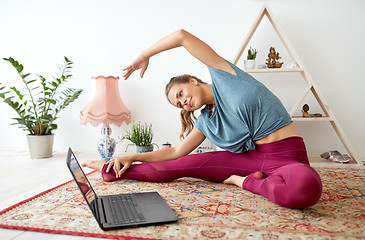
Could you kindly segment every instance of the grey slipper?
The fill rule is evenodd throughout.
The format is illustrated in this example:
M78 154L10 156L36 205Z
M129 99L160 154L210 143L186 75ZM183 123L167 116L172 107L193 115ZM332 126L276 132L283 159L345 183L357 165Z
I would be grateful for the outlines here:
M335 150L333 151L331 151L323 153L321 155L322 158L328 159L334 162L342 163L346 163L350 161L352 159L346 154L342 155L339 151Z

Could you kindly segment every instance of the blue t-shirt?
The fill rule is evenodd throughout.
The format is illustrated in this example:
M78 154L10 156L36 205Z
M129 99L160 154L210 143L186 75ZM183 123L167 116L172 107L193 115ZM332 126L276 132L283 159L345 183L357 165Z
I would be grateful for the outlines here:
M201 110L201 114L197 119L194 125L197 128L213 143L223 149L236 153L240 153L255 149L254 142L285 126L289 125L292 121L287 111L279 99L259 81L229 62L236 73L236 76L221 70L208 67L211 74L213 93L216 104L212 115L209 111L208 106Z

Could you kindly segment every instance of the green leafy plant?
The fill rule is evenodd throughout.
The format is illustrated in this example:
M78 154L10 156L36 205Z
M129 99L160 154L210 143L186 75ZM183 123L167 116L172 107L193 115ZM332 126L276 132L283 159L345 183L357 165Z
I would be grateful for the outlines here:
M83 90L70 88L65 88L61 91L61 86L71 78L70 69L72 68L73 62L64 57L64 62L59 69L60 73L50 81L38 74L36 78L31 78L29 73L23 73L23 65L11 58L2 58L9 62L16 70L25 86L22 92L15 87L7 87L0 84L0 98L12 108L16 111L19 117L13 118L16 122L12 125L17 125L31 135L45 135L52 134L52 130L57 129L57 124L54 123L60 112L79 97Z
M251 46L248 51L247 60L253 60L255 59L258 52L256 49L252 49Z
M130 141L137 146L148 146L152 145L153 132L152 129L152 124L146 124L148 123L143 124L142 123L133 121L133 123L131 131L127 131L127 133L120 138L120 141L126 139Z

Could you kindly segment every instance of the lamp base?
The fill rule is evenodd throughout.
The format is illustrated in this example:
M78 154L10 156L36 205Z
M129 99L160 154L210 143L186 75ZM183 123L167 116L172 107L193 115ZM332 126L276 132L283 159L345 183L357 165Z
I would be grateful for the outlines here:
M104 125L101 130L102 138L98 141L98 145L97 148L102 160L110 160L112 157L115 151L116 144L114 139L110 137L112 131L108 124L104 124Z

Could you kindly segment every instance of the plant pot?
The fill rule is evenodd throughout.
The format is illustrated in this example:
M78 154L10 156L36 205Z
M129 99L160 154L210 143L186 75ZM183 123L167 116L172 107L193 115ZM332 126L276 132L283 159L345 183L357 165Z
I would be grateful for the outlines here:
M154 151L153 150L153 145L149 145L151 146L136 146L136 149L137 153L141 153Z
M28 144L31 158L34 159L43 158L47 158L52 157L53 143L54 136L55 135L52 134L48 135L27 135Z
M136 150L138 154L139 153L149 152L153 151L154 147L154 144L157 148L158 149L159 149L158 145L154 143L153 143L149 146L136 146Z
M255 61L254 59L250 59L248 60L244 60L244 65L245 69L254 69L255 67Z
M153 151L153 147L154 149L153 145L154 145L158 148L156 149L159 149L158 145L154 143L150 144L152 145L146 146L137 146L134 144L128 144L126 148L125 152L127 152L129 146L134 145L132 146L136 146L136 152L139 153L149 152Z

